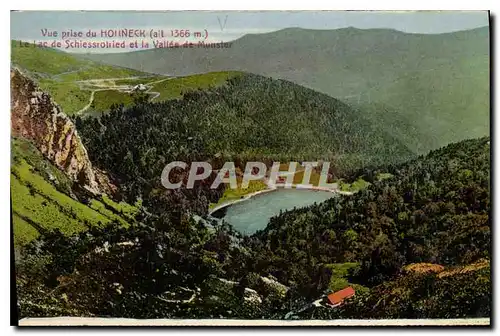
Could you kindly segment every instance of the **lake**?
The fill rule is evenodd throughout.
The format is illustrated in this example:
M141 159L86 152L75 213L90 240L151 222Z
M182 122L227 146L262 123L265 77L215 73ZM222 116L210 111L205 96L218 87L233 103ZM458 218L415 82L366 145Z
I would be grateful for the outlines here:
M319 203L336 196L336 194L331 192L300 189L287 189L279 188L277 190L257 195L243 201L228 206L212 213L212 217L221 218L230 224L238 231L245 234L252 234L266 227L270 218L280 213L280 210L289 210L295 207L304 207L315 203Z

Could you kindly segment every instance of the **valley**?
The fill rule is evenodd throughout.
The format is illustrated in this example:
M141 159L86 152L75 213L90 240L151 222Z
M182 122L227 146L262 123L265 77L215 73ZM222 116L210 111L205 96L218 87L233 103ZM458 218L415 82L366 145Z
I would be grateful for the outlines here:
M422 154L452 142L488 135L489 129L489 31L487 27L441 34L414 34L388 29L360 29L349 27L335 30L319 30L295 28L288 28L264 34L249 34L231 42L231 48L221 49L156 49L130 52L87 55L89 59L111 64L154 72L165 72L175 76L225 70L243 71L290 81L326 94L346 102L384 131L396 137L415 153Z
M11 188L12 232L19 317L111 317L145 319L238 319L293 320L490 318L491 312L491 154L490 137L487 32L482 28L445 34L412 34L386 29L312 30L289 28L265 34L248 34L232 42L231 48L158 49L129 53L76 55L49 48L20 47L18 41L11 41ZM286 187L287 172L274 182L268 173L243 187L243 174L249 162L259 162L268 169L277 161L281 172L289 170L291 162L320 162L309 178L311 186L303 189L304 165L294 173L290 189ZM211 185L226 162L234 162L237 188ZM169 174L181 187L168 190L161 182L166 164L182 160L187 166ZM214 170L188 187L189 167L198 162L208 162ZM322 165L329 162L327 188L319 184ZM350 295L339 296L346 288Z

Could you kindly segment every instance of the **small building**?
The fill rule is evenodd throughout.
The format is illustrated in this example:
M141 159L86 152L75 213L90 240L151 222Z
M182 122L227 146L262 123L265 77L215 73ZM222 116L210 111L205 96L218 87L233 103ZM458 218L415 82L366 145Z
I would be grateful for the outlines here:
M132 90L133 91L143 91L147 90L147 87L143 84L138 84L134 86Z
M339 291L332 293L327 296L327 304L333 307L335 307L341 305L345 299L352 297L355 295L355 291L352 287L348 287L343 289Z

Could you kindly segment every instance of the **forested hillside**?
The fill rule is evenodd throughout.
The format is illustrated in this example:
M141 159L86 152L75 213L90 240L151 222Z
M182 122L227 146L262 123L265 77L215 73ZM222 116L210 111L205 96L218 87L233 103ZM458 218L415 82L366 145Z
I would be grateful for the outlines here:
M172 208L160 214L140 213L129 228L120 226L94 227L88 232L71 237L49 232L27 245L17 269L21 316L107 316L145 318L391 318L469 317L489 316L491 295L489 268L491 243L490 196L490 147L488 137L453 144L407 163L389 166L393 177L375 182L365 190L350 196L335 198L320 204L285 212L273 218L266 229L252 236L242 237L223 222L210 222L184 214L179 217L171 216ZM356 296L339 310L310 306L311 302L327 290L350 284L356 288ZM378 170L365 171L366 179Z
M29 142L25 131L13 139L11 172L17 286L20 316L103 316L145 318L252 318L285 319L482 317L491 315L490 261L491 257L490 141L488 137L454 143L416 158L399 131L392 131L374 115L369 116L336 99L290 82L244 73L226 72L171 79L161 77L149 79L162 101L137 100L127 106L117 104L124 97L110 98L98 116L74 117L75 126L96 172L106 172L106 179L97 181L112 186L113 195L90 194L51 156L38 149L43 142ZM351 195L340 195L323 203L284 212L272 218L266 228L249 237L239 234L227 223L205 217L209 203L219 201L224 189L209 190L214 175L191 190L166 191L159 182L165 164L176 161L210 161L217 169L224 161L234 161L240 169L246 161L330 161L334 178L343 186L363 182L365 188ZM326 293L352 286L357 294L339 309L313 306L312 302ZM51 81L95 71L71 59L60 58L67 68L48 68ZM40 113L12 125L45 125L54 109L34 109ZM26 104L34 108L33 90L13 91L13 97L25 97ZM65 134L51 127L42 138L59 139L50 132ZM113 82L135 84L143 79L134 77ZM26 110L23 106L13 103L13 117ZM43 82L46 76L38 72L32 74ZM407 137L416 129L409 127Z
M399 139L412 150L422 154L452 142L489 135L490 91L489 65L490 61L489 27L439 34L413 34L390 29L360 29L348 27L334 30L319 30L292 28L261 34L248 34L232 42L230 48L162 48L124 53L87 55L92 59L145 71L181 75L226 70L244 71L288 80L327 94L359 108L359 113ZM489 14L484 11L485 23Z
M302 319L335 319L358 318L365 319L396 318L400 319L413 318L462 318L485 317L491 315L492 303L491 292L492 288L490 264L489 260L480 260L479 262L463 266L445 268L440 265L428 264L412 264L419 268L414 271L405 271L394 280L385 282L364 293L359 293L345 304L337 309L321 308L306 310L297 315Z
M356 262L360 265L349 275L352 282L368 286L377 285L397 274L403 266L412 263L428 262L446 265L463 265L472 263L481 258L489 258L491 246L490 193L490 152L489 137L452 144L404 164L389 167L393 177L375 182L369 187L351 196L335 198L316 205L287 212L272 219L266 228L254 235L252 249L256 253L251 268L257 272L272 272L283 282L303 284L305 291L314 281L310 275L313 269L334 263Z
M271 160L287 162L293 160L330 160L337 176L367 165L401 161L411 156L411 152L402 144L379 129L375 128L363 117L338 100L289 82L247 74L228 80L226 85L206 90L185 92L182 98L154 104L146 103L127 108L117 107L99 119L85 118L76 120L77 127L94 163L116 175L133 197L145 196L159 185L161 172L167 163L179 160L189 161L210 160L217 166L217 162L232 161ZM103 147L103 143L114 144Z

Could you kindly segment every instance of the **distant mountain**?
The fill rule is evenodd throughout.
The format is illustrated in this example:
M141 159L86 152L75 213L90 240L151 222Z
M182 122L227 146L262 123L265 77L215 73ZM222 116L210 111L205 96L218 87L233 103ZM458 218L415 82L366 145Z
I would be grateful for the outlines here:
M266 34L251 34L234 41L229 48L157 49L126 53L104 54L93 54L86 56L91 59L144 71L181 75L226 70L240 70L289 80L351 103L356 106L365 117L400 139L415 152L420 153L463 139L483 136L489 134L489 31L487 27L472 30L433 35L423 34L412 34L386 29L372 29L366 30L351 28L332 30L308 30L297 28L290 28Z

